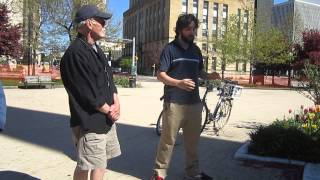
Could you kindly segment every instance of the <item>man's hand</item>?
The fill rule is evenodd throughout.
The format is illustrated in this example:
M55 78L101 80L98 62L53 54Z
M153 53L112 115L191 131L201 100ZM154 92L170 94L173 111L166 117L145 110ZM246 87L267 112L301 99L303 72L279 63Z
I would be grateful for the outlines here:
M118 97L116 93L115 92L113 96L114 100L114 104L110 106L110 110L108 114L109 118L112 118L110 119L114 122L117 121L120 117L120 102Z
M99 111L105 114L108 114L110 110L110 106L109 105L105 103L104 105L97 109Z
M113 104L112 106L111 104L110 110L108 114L108 115L112 120L113 122L117 121L120 117L120 105L118 104Z
M178 87L181 89L183 89L190 92L191 91L193 91L195 87L195 82L191 79L182 79L184 80L179 80L177 84L177 88Z

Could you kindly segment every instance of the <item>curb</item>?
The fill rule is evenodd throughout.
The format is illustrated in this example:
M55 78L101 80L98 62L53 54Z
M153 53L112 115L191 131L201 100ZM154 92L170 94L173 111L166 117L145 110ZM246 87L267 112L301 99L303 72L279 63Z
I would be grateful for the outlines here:
M3 89L22 89L17 86L3 86ZM53 89L58 88L64 88L64 86L62 85L55 85L53 88ZM49 88L41 88L44 89L51 89Z
M296 91L292 88L279 88L269 87L271 88L267 87L245 87L245 85L243 89L249 89L264 90L289 90Z
M253 160L263 162L272 162L284 164L293 165L303 166L307 163L303 161L291 160L286 159L271 157L265 157L249 154L248 153L248 147L250 143L251 142L247 142L241 146L237 151L234 156L235 159L246 160Z
M234 155L234 158L238 160L252 160L262 162L271 162L284 164L293 165L304 166L303 179L304 180L319 180L320 178L320 164L307 163L307 162L295 160L290 160L281 158L269 157L263 157L255 155L249 154L248 153L248 147L250 143L251 142L245 142L236 152Z

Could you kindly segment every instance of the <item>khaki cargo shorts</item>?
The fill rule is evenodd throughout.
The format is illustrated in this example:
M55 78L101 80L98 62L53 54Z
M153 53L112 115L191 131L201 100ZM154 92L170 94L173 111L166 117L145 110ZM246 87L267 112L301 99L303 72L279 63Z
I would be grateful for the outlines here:
M101 168L107 168L107 160L121 155L120 145L118 140L116 128L116 124L114 124L110 130L110 131L105 134L88 133L84 134L79 127L74 128L72 129L73 133L74 139L79 139L76 141L77 153L77 167L82 170L87 170Z

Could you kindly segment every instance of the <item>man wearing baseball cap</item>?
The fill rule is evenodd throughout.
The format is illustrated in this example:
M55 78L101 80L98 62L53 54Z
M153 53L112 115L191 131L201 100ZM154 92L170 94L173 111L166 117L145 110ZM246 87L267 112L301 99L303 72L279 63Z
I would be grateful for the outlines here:
M78 34L74 41L69 46L61 60L61 77L69 98L70 116L70 122L77 151L77 165L74 172L74 180L87 180L89 170L91 170L90 180L102 180L107 166L107 160L121 154L119 142L117 136L115 122L119 119L120 113L120 106L116 88L113 81L111 67L107 64L107 59L100 47L95 42L105 37L105 21L111 18L111 14L105 13L99 10L96 6L90 5L86 5L81 7L76 13L73 23Z

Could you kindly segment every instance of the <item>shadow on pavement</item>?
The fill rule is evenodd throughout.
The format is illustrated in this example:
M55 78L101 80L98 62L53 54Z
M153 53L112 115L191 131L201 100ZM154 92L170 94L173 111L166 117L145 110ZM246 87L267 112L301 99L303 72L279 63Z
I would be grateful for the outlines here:
M74 151L71 138L71 133L69 129L69 117L64 115L50 113L18 108L9 106L7 109L7 123L5 128L2 134L5 135L34 144L42 146L55 150L62 152L71 158L75 157L74 156Z
M11 171L0 171L0 179L3 180L40 180L40 179L30 176L30 175L19 172Z
M71 158L75 156L70 133L68 116L56 114L12 107L8 107L7 118L7 124L2 134L3 135L18 139L26 142L38 145L62 152ZM241 146L242 142L235 142L222 139L202 136L200 140L199 151L199 157L202 170L220 180L228 179L245 180L249 179L253 180L276 179L288 179L283 177L284 169L275 169L267 167L263 167L257 170L257 169L250 167L251 162L245 165L240 161L233 160L233 153ZM108 164L110 170L127 175L133 176L139 179L150 179L159 137L156 135L153 127L144 127L122 124L118 124L118 134L122 151L122 155L111 160ZM184 172L184 149L181 136L177 140L174 150L167 180L174 179L182 179Z

